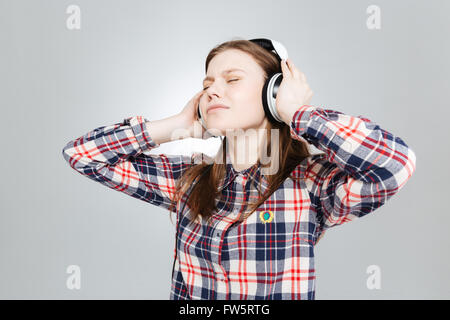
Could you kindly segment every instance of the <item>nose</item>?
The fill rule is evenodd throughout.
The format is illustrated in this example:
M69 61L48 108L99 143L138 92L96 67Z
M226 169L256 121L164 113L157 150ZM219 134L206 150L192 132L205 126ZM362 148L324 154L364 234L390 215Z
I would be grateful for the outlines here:
M222 94L223 88L216 82L209 84L207 89L205 91L208 97L209 96L216 95L216 97L220 97Z

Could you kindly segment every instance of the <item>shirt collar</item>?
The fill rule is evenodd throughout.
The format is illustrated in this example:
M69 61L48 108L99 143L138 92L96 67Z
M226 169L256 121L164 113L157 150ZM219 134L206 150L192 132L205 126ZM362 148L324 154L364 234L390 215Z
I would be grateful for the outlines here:
M220 179L218 190L220 191L226 188L236 177L236 176L240 175L244 176L247 180L251 180L255 187L258 187L258 184L262 192L264 192L268 186L268 181L266 176L262 172L261 166L258 162L248 168L241 171L238 171L233 167L230 156L227 152L225 166L226 170L224 178Z

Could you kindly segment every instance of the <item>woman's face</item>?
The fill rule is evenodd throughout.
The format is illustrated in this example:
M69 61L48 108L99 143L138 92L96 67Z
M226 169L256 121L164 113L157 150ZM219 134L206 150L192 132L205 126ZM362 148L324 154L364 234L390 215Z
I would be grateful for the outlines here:
M217 55L210 61L205 79L203 83L204 92L200 99L200 107L208 129L219 130L223 136L226 129L241 129L246 130L250 128L258 128L262 127L265 116L262 104L262 89L265 81L264 76L264 71L248 53L235 49L229 49ZM222 104L230 108L227 109L220 108L207 112L208 107L215 104ZM227 72L231 69L242 69L233 71Z

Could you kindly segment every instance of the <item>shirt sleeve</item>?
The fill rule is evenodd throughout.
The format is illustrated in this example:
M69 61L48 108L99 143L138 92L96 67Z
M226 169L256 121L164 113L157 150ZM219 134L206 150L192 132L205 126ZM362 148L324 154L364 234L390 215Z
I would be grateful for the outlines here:
M355 117L333 110L304 105L295 112L290 124L291 138L299 140L304 139L325 153L312 156L309 161L305 170L305 176L313 205L316 209L317 215L317 237L328 228L347 222L372 212L382 205L402 188L415 170L416 164L416 158L415 154L402 139L383 129L370 120L361 116Z
M173 201L175 193L175 186L177 179L181 177L184 171L194 164L194 156L160 154L156 155L143 152L159 146L151 138L146 126L147 119L140 116L125 118L122 123L99 127L74 140L70 141L63 149L62 154L71 167L83 175L108 187L149 203L175 212L176 208Z

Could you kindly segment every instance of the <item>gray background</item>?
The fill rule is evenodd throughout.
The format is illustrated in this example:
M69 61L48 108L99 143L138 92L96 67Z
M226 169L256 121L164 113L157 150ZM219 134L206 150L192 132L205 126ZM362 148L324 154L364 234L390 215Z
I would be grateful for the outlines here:
M95 183L71 169L60 154L65 143L97 127L117 123L129 116L142 115L153 121L177 114L201 87L206 55L215 45L233 38L271 37L283 43L297 67L305 73L314 94L311 104L355 115L363 115L404 140L417 155L417 169L410 181L390 201L370 215L330 230L316 247L317 299L450 299L449 250L450 213L447 204L449 172L449 67L450 1L236 1L36 1L0 0L0 78L1 132L0 299L168 299L174 244L174 228L167 211ZM215 141L197 144L187 139L163 145L153 152L190 153L193 149L213 147ZM71 3L81 7L81 30L68 30L66 9ZM366 8L373 3L381 8L381 30L368 30ZM368 290L366 267L375 264L381 268L381 290ZM81 269L81 290L68 290L66 267L77 264Z

